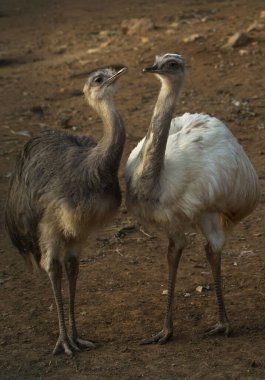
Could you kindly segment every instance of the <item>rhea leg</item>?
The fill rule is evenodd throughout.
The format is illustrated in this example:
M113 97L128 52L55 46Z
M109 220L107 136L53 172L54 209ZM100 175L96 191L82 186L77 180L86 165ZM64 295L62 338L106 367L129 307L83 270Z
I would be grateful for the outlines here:
M217 299L219 316L219 321L216 325L209 329L206 333L208 335L213 335L219 333L224 333L228 336L230 331L230 327L228 318L226 313L223 296L221 280L221 252L215 252L212 248L209 243L205 247L207 259L211 267L212 273L213 274L215 290Z
M62 267L59 261L55 260L52 260L47 271L51 282L54 294L57 309L59 325L59 337L53 351L54 355L64 351L67 355L71 355L75 351L79 350L77 346L72 342L70 340L67 333L65 322L63 304L61 288L62 272Z
M82 339L78 336L75 319L75 306L76 284L79 271L79 261L77 257L72 256L66 261L65 266L68 279L69 287L69 296L70 300L69 309L69 320L71 332L71 341L75 344L80 347L94 348L97 346L93 342Z
M173 307L173 302L175 286L176 278L177 271L183 248L185 244L177 246L175 240L170 238L169 241L167 258L168 262L168 289L167 302L166 313L163 328L159 333L155 335L150 338L145 339L140 343L143 344L158 343L163 344L167 342L171 338L173 334L173 319L172 315Z
M207 335L213 335L219 333L224 333L228 335L230 331L230 327L225 308L222 290L221 277L221 255L222 251L225 241L225 234L218 214L205 214L200 222L200 227L202 231L208 242L205 248L206 252L206 256L211 268L213 276L216 295L217 299L219 316L219 322L214 326L207 331Z

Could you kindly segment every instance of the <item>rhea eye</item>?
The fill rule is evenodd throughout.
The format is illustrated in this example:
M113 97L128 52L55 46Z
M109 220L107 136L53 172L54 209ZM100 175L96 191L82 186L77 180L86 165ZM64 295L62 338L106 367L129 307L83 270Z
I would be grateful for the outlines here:
M99 84L103 82L103 80L102 76L99 76L95 78L94 81L94 82Z
M177 62L173 61L172 61L168 63L168 66L171 68L177 68L179 66Z

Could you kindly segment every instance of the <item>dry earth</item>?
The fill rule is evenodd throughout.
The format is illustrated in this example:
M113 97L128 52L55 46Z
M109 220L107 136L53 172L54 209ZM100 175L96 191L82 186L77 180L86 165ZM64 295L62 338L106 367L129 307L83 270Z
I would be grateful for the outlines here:
M264 18L260 17L265 9L263 0L198 0L133 1L47 0L2 0L0 4L0 51L1 175L0 179L1 201L1 227L4 227L3 212L9 177L17 153L29 137L47 128L69 128L75 133L85 133L96 139L101 137L101 122L80 96L85 79L84 73L96 67L110 63L126 63L130 69L121 81L117 97L117 105L124 118L127 129L127 140L120 172L121 185L124 189L124 165L130 151L146 131L158 90L158 81L141 74L141 69L152 62L155 54L163 52L181 52L187 61L188 79L175 113L192 112L207 112L220 118L228 125L244 147L257 169L262 189L265 185L264 44L265 40ZM203 339L203 331L216 320L216 306L212 280L203 250L204 240L197 234L189 234L189 244L180 266L175 297L174 316L175 331L173 340L165 345L138 346L140 340L158 331L163 320L167 271L165 255L167 240L158 238L154 232L151 237L136 229L118 239L115 235L121 228L136 224L123 207L111 225L105 227L89 240L83 253L78 287L77 314L79 328L83 335L100 342L100 347L92 351L85 351L71 358L64 356L53 357L51 353L57 338L57 318L51 287L45 274L31 274L26 271L22 260L10 243L3 228L1 228L0 283L1 298L0 379L167 379L265 379L265 262L264 255L265 217L265 200L263 191L259 205L252 215L238 225L228 242L223 255L223 272L225 299L233 330L231 338L219 337ZM125 31L124 20L149 17L155 25L149 24L149 30L140 29ZM231 36L240 31L247 32L251 41L243 41L243 46L228 49L223 47ZM205 287L201 293L195 290L199 286Z

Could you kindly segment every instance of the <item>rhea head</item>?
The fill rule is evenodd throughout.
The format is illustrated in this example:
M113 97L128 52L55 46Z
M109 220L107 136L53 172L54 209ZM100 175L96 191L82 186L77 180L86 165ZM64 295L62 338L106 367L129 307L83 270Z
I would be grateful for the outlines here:
M92 107L96 108L99 103L103 100L107 100L111 101L115 92L116 86L116 82L118 78L127 71L127 67L123 65L112 65L94 70L90 73L84 87L83 91L87 100Z
M167 53L163 55L156 55L154 65L143 69L143 73L152 73L157 77L163 82L169 83L174 85L181 86L183 83L185 76L185 62L180 54L172 53Z

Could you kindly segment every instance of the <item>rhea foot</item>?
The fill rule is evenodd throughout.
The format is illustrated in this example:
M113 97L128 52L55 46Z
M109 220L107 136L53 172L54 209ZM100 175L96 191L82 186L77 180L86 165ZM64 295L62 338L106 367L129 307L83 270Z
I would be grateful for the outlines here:
M57 342L53 351L53 355L56 355L64 352L67 355L72 355L76 352L80 352L82 348L88 348L92 349L97 347L95 343L90 341L85 340L78 337L74 338L74 339L67 336L65 337L59 336Z
M164 332L164 330L162 330L162 331L155 335L149 338L145 339L143 339L140 343L140 345L144 345L156 343L160 344L164 344L168 342L172 336L174 334L171 332Z
M59 354L63 352L67 355L73 355L74 352L76 352L80 351L79 347L74 343L74 341L67 336L62 336L60 335L53 351L53 355L55 355Z
M205 335L206 336L211 336L224 333L225 336L229 336L231 332L231 328L230 327L229 322L218 322L217 324L210 328L206 330Z

